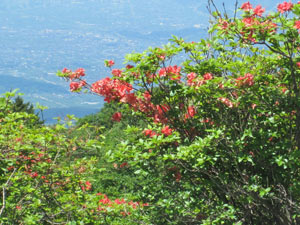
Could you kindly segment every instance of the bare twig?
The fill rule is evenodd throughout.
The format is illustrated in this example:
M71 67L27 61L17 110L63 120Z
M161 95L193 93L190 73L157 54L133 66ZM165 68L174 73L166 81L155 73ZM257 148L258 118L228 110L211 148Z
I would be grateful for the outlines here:
M16 171L16 169L15 167L12 173L6 183L3 185L2 190L2 206L0 212L0 217L4 211L6 204L6 200L5 202L6 198L6 187L9 183L11 179Z

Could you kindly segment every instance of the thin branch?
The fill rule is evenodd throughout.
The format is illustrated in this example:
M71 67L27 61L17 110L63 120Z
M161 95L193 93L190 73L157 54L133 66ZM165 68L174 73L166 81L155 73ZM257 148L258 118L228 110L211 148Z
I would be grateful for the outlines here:
M6 187L9 183L11 179L16 171L16 168L14 168L14 170L7 181L4 185L3 184L2 190L3 188L2 193L3 191L2 196L3 196L2 199L2 206L0 212L0 217L4 211L6 204L6 200L5 202L6 198Z

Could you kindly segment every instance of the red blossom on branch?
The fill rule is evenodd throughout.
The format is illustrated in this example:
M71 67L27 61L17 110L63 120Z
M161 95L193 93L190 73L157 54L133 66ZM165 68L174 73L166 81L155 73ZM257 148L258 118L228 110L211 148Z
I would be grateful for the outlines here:
M38 173L36 172L34 172L29 175L33 178L36 178L38 175Z
M263 9L261 5L257 5L259 6L256 6L254 10L253 9L254 15L261 17L262 15L265 11L264 7Z
M134 66L129 64L127 65L126 66L127 71L128 70L132 68L134 68Z
M117 112L112 115L112 120L119 122L121 121L122 115L120 112Z
M70 86L70 91L73 92L78 90L79 88L79 83L77 82L71 82L69 86Z
M161 131L163 135L164 134L166 136L167 136L171 135L173 130L170 128L168 127L170 126L167 126L163 127Z
M107 77L107 78L98 81L92 84L91 91L105 97L104 101L109 102L116 100L119 100L123 98L133 90L132 85L127 83L126 82L115 79L111 79Z
M161 77L169 76L171 80L180 80L181 76L180 73L181 67L178 67L176 64L175 66L171 66L164 68L160 69L159 74L160 78Z
M243 9L245 11L250 11L252 8L252 6L249 1L247 2L242 4L241 9Z
M190 86L194 85L194 80L197 76L197 74L193 72L191 74L190 72L187 76L187 84Z
M187 112L188 111L185 115L185 119L194 117L196 113L196 110L194 106L188 106Z
M293 3L289 2L283 2L283 3L278 5L277 8L280 13L283 13L289 11L293 8Z
M220 18L219 22L219 26L221 30L227 30L229 26L229 23L225 20L221 20Z
M85 76L85 70L83 68L79 68L74 72L79 76Z
M72 71L66 68L65 67L62 71L63 74L71 73Z
M121 164L120 167L120 168L124 168L124 167L129 165L127 164L129 163L125 162Z
M156 136L157 136L157 133L151 130L151 129L148 129L144 130L145 137L146 136L147 136L151 138L151 137Z
M213 79L213 75L211 73L207 73L203 75L204 80L209 80Z
M109 60L108 62L108 66L111 67L116 63L112 60Z
M115 76L118 77L122 77L122 70L118 69L113 69L111 73Z
M300 31L300 21L298 20L299 21L295 21L295 23L294 28L298 29L299 33Z
M228 99L224 97L221 97L217 99L219 100L228 107L231 108L233 108L234 104Z
M236 80L236 84L239 86L244 86L244 85L248 86L252 86L254 83L254 76L252 74L248 73L246 74L245 75L245 76L237 78Z

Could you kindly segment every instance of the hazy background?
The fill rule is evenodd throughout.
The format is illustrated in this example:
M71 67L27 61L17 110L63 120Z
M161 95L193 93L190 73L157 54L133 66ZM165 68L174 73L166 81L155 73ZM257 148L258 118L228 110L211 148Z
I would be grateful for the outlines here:
M123 67L123 58L126 53L143 51L150 46L160 46L167 43L172 34L182 37L188 41L195 41L206 37L209 15L206 8L207 0L0 0L0 93L17 88L23 93L26 101L37 102L50 108L45 113L47 122L51 122L51 118L68 114L73 114L81 116L98 111L103 104L103 98L96 96L70 93L68 83L55 76L56 71L66 67L74 70L80 67L85 68L87 74L86 79L91 83L110 75L109 70L104 67L103 61L110 58L116 62L116 68ZM268 10L276 10L277 4L284 1L270 0L262 0L260 1L250 1L253 5L260 4ZM225 0L227 1L214 0L220 8L224 2L229 12L233 10L235 1ZM239 1L239 6L244 2Z

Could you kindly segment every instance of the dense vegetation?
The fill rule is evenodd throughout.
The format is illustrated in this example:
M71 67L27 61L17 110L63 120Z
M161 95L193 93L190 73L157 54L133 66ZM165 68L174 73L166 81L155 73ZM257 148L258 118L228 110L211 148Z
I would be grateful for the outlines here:
M74 71L65 68L57 74L70 82L70 90L76 92L87 91L104 97L107 103L99 113L82 118L73 125L71 116L53 126L46 126L36 122L37 118L27 105L27 110L17 110L12 98L15 93L7 93L0 101L0 114L1 182L2 204L0 211L0 219L3 224L219 224L300 224L300 63L300 5L286 2L278 5L277 12L264 16L264 9L260 6L254 7L249 2L242 4L232 19L216 9L211 14L215 19L209 31L212 36L208 39L190 43L174 36L170 44L159 48L150 48L142 53L133 53L126 56L126 68L113 70L114 61L106 61L106 66L111 69L112 78L107 78L88 85L84 79L85 71L81 68ZM181 60L181 66L172 64Z

